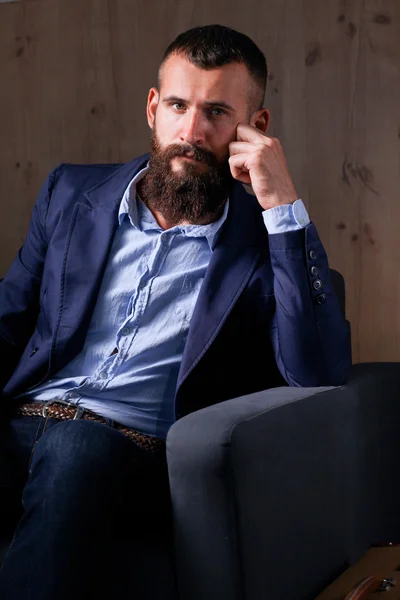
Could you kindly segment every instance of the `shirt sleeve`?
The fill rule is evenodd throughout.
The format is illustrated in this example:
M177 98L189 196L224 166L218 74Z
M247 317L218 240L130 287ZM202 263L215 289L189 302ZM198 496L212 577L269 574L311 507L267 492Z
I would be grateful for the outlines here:
M263 217L265 225L269 234L275 234L288 232L305 228L310 224L310 219L304 204L301 199L297 199L294 203L277 206L263 211Z

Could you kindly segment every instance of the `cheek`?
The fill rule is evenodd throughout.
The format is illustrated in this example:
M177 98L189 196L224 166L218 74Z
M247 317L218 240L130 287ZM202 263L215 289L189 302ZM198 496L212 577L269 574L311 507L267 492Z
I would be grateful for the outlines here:
M179 125L176 116L171 112L158 109L160 110L157 111L155 124L158 138L163 145L171 143L176 136L179 129Z
M227 159L229 156L229 144L236 139L236 126L234 129L230 128L227 130L222 128L217 132L213 133L213 139L209 141L213 147L212 150L220 162L221 161Z

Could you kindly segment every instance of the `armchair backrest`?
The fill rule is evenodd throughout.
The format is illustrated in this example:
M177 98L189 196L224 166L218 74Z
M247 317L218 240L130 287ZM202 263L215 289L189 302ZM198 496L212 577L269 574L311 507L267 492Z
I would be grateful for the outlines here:
M337 271L333 269L330 269L331 280L333 287L338 299L339 305L342 312L344 318L345 316L345 284L343 276Z

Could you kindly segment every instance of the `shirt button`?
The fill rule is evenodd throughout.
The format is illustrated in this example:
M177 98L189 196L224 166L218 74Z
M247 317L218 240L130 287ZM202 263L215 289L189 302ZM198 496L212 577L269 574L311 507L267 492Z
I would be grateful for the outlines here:
M107 378L107 373L105 372L100 372L99 374L99 378L104 380L105 379Z
M310 270L311 274L315 276L317 276L319 272L317 267L316 266L312 266Z
M310 259L314 260L316 257L316 252L314 250L310 250L309 255Z
M131 330L127 327L124 327L121 331L122 335L127 336L125 335L129 335L130 331Z
M317 304L321 305L322 304L326 301L326 296L325 294L321 294L317 296L316 299Z
M79 396L80 395L76 392L70 392L67 394L67 398L70 399L77 399Z

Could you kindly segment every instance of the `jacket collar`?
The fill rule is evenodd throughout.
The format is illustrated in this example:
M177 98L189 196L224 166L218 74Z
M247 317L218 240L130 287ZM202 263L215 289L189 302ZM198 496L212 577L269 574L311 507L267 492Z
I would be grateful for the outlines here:
M99 182L95 185L84 192L84 195L90 206L94 208L102 205L121 200L126 189L130 182L137 173L146 166L149 158L149 154L145 154L119 167L104 179Z

